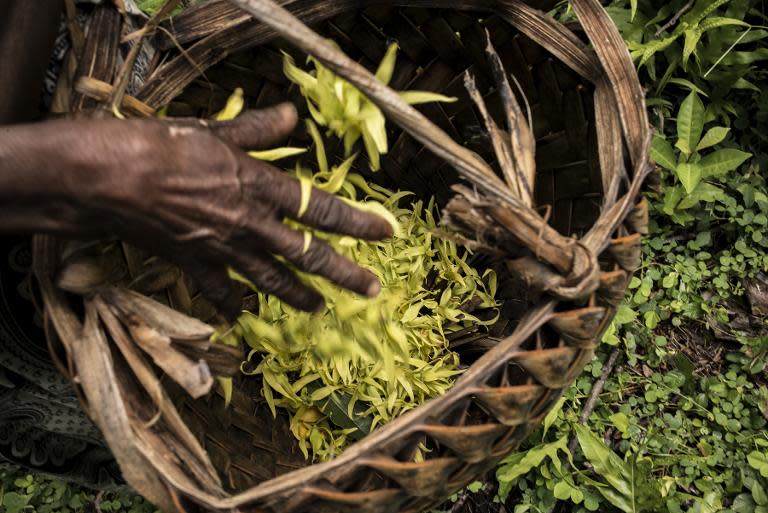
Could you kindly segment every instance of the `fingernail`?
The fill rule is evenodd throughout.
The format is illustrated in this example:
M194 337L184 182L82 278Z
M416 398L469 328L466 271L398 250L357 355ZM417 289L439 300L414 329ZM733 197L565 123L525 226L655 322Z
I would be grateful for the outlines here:
M290 102L284 102L278 106L281 115L288 125L296 125L298 121L298 112L294 104Z
M377 278L370 285L367 290L366 295L371 298L375 297L379 294L381 290L381 286Z
M391 238L394 234L394 229L392 225L388 222L382 219L380 223L379 223L377 227L379 232L376 237L377 240L381 240Z

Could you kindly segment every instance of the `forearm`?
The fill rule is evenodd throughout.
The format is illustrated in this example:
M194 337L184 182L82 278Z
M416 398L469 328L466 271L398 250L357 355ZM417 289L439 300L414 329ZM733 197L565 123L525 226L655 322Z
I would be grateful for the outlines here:
M26 233L37 232L70 234L80 232L78 213L79 194L73 188L78 180L77 175L81 173L79 164L67 149L73 145L68 139L72 135L67 133L67 126L54 122L34 125L21 125L0 127L0 232L11 233Z

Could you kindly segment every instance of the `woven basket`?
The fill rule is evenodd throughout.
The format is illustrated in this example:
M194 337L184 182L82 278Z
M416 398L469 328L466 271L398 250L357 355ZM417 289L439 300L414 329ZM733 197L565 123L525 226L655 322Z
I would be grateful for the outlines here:
M75 112L111 104L132 115L148 115L163 105L176 115L207 116L218 109L234 87L244 87L251 109L290 99L303 106L298 92L282 75L280 49L300 57L306 51L365 92L387 114L391 147L378 174L370 175L363 163L357 171L384 185L436 196L452 224L469 243L492 253L485 264L501 270L502 318L489 334L478 330L461 339L461 360L472 364L448 393L383 426L328 463L309 465L298 451L284 415L272 418L254 380L242 380L228 409L213 388L211 374L235 374L243 354L208 341L219 318L192 283L174 267L118 241L68 242L38 236L35 241L35 268L44 301L49 345L63 372L73 379L84 405L110 445L128 483L163 510L334 511L376 512L423 511L489 470L524 440L591 358L640 259L640 235L647 230L647 206L637 193L648 170L649 135L643 95L623 41L597 0L571 0L581 25L564 26L542 12L556 2L549 0L281 0L282 8L266 0L213 0L188 9L155 31L160 15L147 24L157 49L149 78L133 97L124 94L133 59L118 63L117 50L123 17L111 7L97 7L56 94L58 107ZM393 89L423 89L459 97L459 102L412 109L369 73L393 39L402 47L392 83ZM425 461L413 461L418 445L428 448ZM523 99L530 103L530 122L526 119ZM514 75L521 94L508 85ZM341 51L326 43L324 37L334 39ZM307 144L306 134L297 134L298 143Z

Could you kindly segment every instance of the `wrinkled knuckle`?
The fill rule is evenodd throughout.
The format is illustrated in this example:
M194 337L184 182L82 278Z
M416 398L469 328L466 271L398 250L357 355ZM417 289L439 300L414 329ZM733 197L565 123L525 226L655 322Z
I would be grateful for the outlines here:
M304 245L298 241L293 241L287 245L283 252L283 256L293 262L305 262L307 255L304 249Z
M323 270L333 270L333 257L334 255L332 250L327 246L320 244L315 244L313 247L313 251L306 253L304 260L306 261L305 266L308 272L312 272L314 273Z
M330 226L341 227L346 226L349 220L347 212L340 202L334 198L324 196L317 211L317 217L320 224L324 226Z

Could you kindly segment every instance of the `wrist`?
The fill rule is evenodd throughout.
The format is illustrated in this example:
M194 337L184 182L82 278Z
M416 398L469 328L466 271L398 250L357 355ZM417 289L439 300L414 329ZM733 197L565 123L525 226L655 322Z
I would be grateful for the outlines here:
M0 127L0 208L4 213L0 231L11 232L39 232L77 234L86 232L81 218L83 211L82 205L84 196L98 188L97 180L87 179L82 175L88 171L83 165L83 156L79 155L76 132L69 121L53 121L45 123Z

